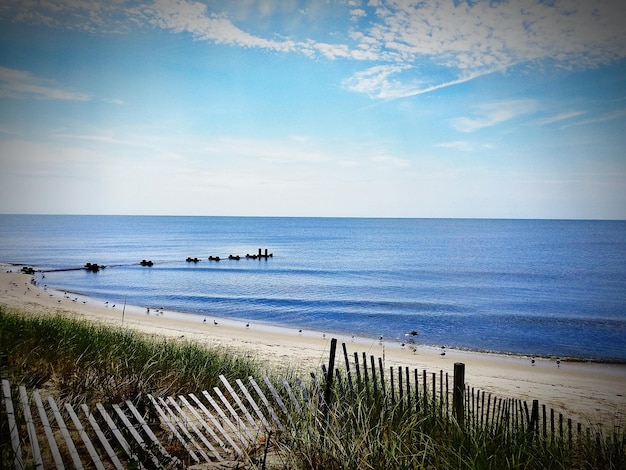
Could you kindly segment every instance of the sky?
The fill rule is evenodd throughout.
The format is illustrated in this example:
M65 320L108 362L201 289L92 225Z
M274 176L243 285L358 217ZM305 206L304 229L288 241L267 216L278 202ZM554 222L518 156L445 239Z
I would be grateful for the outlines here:
M626 219L626 3L621 0L426 0L422 1L344 0L0 0L0 213L269 216Z

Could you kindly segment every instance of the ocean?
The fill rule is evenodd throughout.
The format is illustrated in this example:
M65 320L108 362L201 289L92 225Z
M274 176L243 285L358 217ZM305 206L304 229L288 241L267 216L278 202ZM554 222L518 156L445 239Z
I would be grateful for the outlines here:
M171 310L218 319L226 318L319 331L404 342L412 330L420 334L413 338L419 344L501 353L607 361L626 362L626 221L317 218L0 215L0 261L24 264L46 272L44 282L51 287L116 303ZM81 267L89 262L108 266L97 272L65 269ZM259 253L272 253L271 258L245 258ZM154 262L151 267L139 265L143 259ZM185 261L188 257L201 259L197 263ZM208 256L220 257L220 261L208 261ZM241 259L227 259L229 255L239 255Z

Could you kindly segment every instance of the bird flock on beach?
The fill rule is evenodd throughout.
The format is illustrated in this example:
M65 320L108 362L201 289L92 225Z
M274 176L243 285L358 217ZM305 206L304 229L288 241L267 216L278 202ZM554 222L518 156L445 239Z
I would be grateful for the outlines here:
M67 291L63 291L63 299L56 300L59 304L64 299L69 300L74 303L78 302L80 297L76 296L71 296ZM163 315L166 310L162 307L151 310L150 307L146 307L146 314L150 315L151 311L156 315ZM410 349L413 354L417 354L417 348L414 344L413 339L409 339ZM104 301L104 306L107 308L115 309L117 304ZM439 355L443 357L446 356L446 345L441 345ZM411 337L418 336L418 331L412 330L404 336ZM384 346L384 336L379 334L378 341L379 345ZM558 356L555 360L556 367L560 368L562 359ZM537 363L536 359L533 355L530 359L530 364L534 367ZM399 347L405 351L407 347L407 342L400 342ZM11 280L10 285L12 290L20 286ZM38 286L37 281L33 278L29 284ZM322 339L328 338L326 332L321 332ZM250 323L249 321L245 323L245 329L250 329ZM31 290L27 283L26 288L25 295ZM303 335L304 330L300 328L297 335ZM219 322L213 318L213 325L218 326ZM43 291L47 293L47 285L43 284ZM81 299L82 304L87 304L87 299ZM354 343L356 335L352 334L351 339ZM202 321L205 325L207 321L205 316ZM54 297L54 293L48 293L49 297ZM41 293L37 293L36 296L39 297Z

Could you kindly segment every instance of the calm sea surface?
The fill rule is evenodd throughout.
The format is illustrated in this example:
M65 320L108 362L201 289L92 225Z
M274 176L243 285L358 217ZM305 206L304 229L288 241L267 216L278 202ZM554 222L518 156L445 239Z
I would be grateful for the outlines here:
M45 284L112 302L164 308L214 317L228 317L292 327L404 341L406 332L417 330L419 343L485 351L617 361L626 362L626 221L611 221L279 218L94 216L30 216L0 215L0 261L26 264L44 270L80 267L89 262L109 266L96 274L82 270L46 272ZM258 253L259 247L274 254L270 259L244 259L245 255ZM154 261L152 268L139 266L141 259ZM243 256L239 261L225 259L231 254ZM208 261L208 256L221 256L221 262ZM184 261L189 257L202 259L197 264Z

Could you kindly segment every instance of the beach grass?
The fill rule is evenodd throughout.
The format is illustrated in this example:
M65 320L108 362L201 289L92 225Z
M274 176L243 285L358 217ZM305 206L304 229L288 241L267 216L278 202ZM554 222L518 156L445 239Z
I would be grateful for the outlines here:
M272 448L269 462L258 453L247 453L246 468L321 469L545 469L621 469L626 468L626 435L623 431L605 435L598 431L580 437L573 443L529 432L522 427L502 427L474 424L470 419L461 427L444 409L443 402L417 409L375 393L367 384L361 384L351 393L334 392L328 405L312 398L299 412L292 412L289 429L272 437ZM183 339L149 335L133 330L61 315L33 315L0 307L0 336L1 374L13 383L55 394L61 402L114 404L129 400L147 407L146 393L163 396L207 390L219 385L222 373L229 380L251 376L258 378L273 372L264 370L264 365L241 353L223 348L212 348Z
M173 395L189 390L203 390L219 385L219 374L234 379L241 377L259 376L262 368L253 358L234 353L224 348L206 348L181 338L168 338L144 334L135 330L58 315L26 315L0 308L0 351L6 363L3 372L12 382L31 388L50 388L62 399L72 401L74 397L91 402L99 401L105 404L138 399L144 394Z

